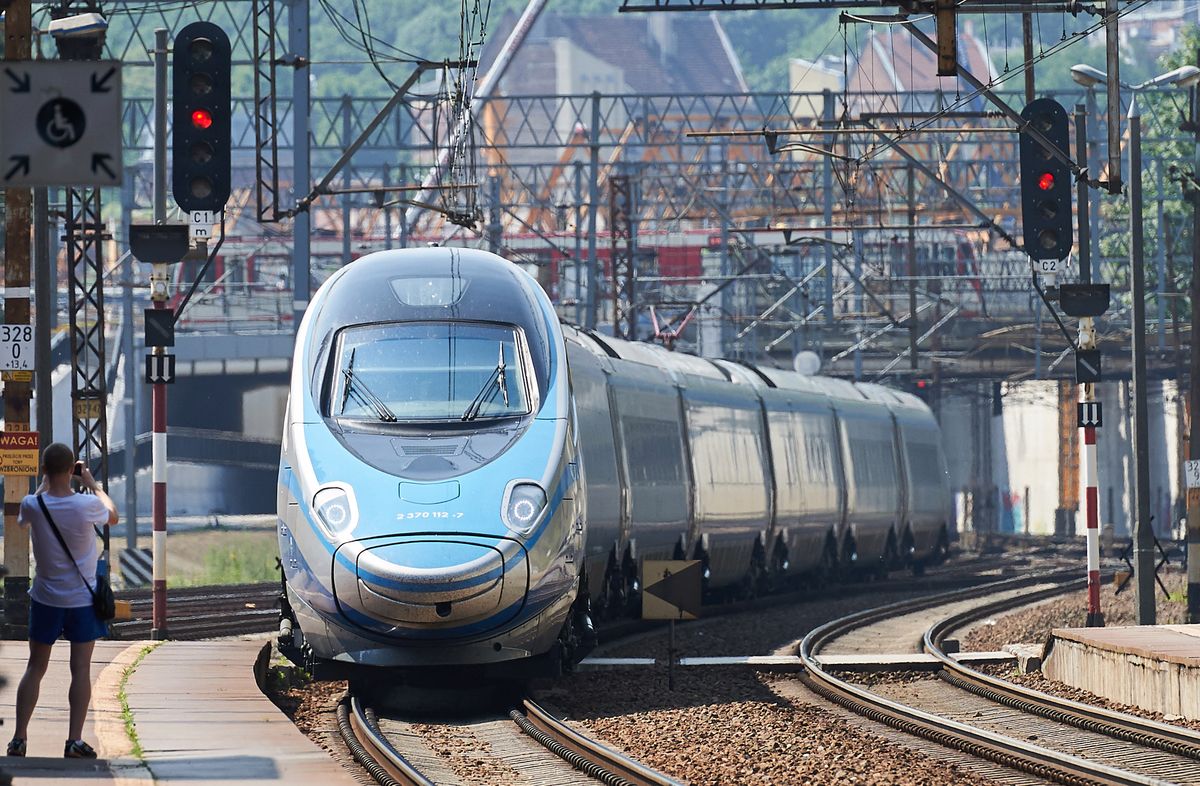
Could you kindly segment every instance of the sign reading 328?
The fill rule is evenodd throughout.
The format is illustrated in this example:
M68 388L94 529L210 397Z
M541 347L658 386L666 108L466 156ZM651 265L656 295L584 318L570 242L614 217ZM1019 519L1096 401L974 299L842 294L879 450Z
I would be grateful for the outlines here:
M7 370L34 370L33 331L32 325L24 324L0 324L0 369Z

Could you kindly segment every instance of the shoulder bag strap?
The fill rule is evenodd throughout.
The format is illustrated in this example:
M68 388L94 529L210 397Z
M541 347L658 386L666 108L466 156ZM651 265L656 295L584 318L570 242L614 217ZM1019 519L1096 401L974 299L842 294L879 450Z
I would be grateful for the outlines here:
M38 493L37 497L38 503L47 521L64 551L75 567L77 572L91 595L95 599L95 592L84 576L58 528L55 523L45 503L42 495Z

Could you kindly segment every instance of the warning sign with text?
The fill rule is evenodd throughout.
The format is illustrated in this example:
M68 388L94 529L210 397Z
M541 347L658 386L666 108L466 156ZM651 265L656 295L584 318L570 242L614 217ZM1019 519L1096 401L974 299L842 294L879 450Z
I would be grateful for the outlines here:
M32 476L38 473L39 451L38 433L34 432L2 432L0 436L0 475L23 475Z

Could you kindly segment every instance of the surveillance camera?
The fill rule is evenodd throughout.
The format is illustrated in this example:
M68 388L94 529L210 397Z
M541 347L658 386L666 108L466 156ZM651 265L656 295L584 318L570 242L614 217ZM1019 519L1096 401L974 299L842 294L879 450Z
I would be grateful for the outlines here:
M94 36L107 30L108 22L101 14L93 12L69 16L51 21L48 28L49 33L57 37Z

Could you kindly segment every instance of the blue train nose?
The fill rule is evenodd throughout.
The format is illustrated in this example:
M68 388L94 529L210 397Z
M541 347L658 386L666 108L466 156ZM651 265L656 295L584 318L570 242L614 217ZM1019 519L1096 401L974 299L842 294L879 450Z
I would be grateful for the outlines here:
M470 626L472 632L484 632L504 623L518 612L528 590L528 569L523 547L511 540L454 535L377 538L343 544L334 568L339 603L348 604L372 618L404 628L447 631ZM347 563L353 561L353 572Z

